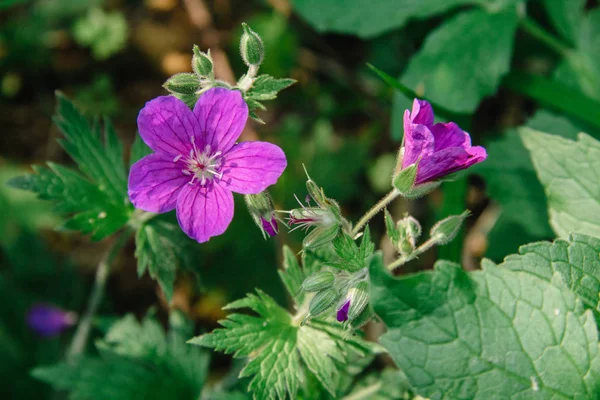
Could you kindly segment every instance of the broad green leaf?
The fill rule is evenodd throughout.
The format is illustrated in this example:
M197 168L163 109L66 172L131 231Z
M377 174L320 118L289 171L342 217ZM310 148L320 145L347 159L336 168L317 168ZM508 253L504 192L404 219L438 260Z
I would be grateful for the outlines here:
M381 0L375 5L367 0L293 0L294 9L306 20L319 31L352 34L365 38L370 38L401 27L411 19L421 19L439 14L463 5L474 5L481 4L496 9L506 3L514 3L513 0L488 1L482 0Z
M544 188L548 201L550 224L559 237L566 238L572 233L581 233L593 236L600 236L600 166L600 143L585 133L578 133L578 141L573 141L557 136L544 133L527 128L521 128L520 133L525 146L530 152L538 176Z
M189 266L191 262L189 248L193 243L181 230L178 225L165 218L159 217L155 217L142 225L137 231L135 240L136 244L136 250L135 255L138 262L138 276L142 276L147 270L152 278L157 280L166 297L169 302L173 294L173 286L178 269Z
M58 212L75 213L62 227L92 234L92 239L99 240L115 232L128 222L132 208L127 195L127 180L125 170L122 145L109 121L104 120L104 135L102 135L101 128L97 122L90 126L85 118L66 97L58 92L57 97L58 106L54 121L64 134L64 138L58 140L77 164L82 174L71 169L48 162L48 168L33 167L35 173L13 179L8 183L15 187L37 193L40 198L53 201Z
M227 353L233 353L235 358L246 357L250 360L240 373L240 377L251 377L249 387L254 399L295 399L299 388L304 386L307 374L313 374L328 392L334 395L336 390L335 377L338 372L336 361L344 365L351 350L367 356L372 349L359 339L352 338L345 340L343 330L316 320L303 325L282 308L270 297L257 289L257 295L250 294L245 298L229 304L226 309L250 308L259 316L252 316L240 314L230 314L227 319L219 322L224 327L192 339L189 343L212 348Z
M597 330L592 312L585 309L577 297L565 287L549 283L528 273L488 266L482 270L468 274L455 264L447 262L438 262L434 270L396 279L389 275L379 259L371 267L372 298L376 312L387 326L388 331L380 340L395 362L406 375L414 391L421 396L433 399L488 399L492 398L513 399L591 399L600 396L600 361Z
M514 35L517 25L517 17L513 8L501 12L491 13L478 9L461 13L449 19L427 37L421 49L411 60L402 78L403 83L424 97L452 111L468 113L474 111L483 98L495 92L503 75L509 71Z
M583 17L586 0L543 0L543 4L554 27L561 35L565 39L572 43L575 43Z
M165 335L158 322L147 317L140 325L133 316L128 316L111 327L104 341L97 342L99 357L85 356L70 364L66 363L38 367L32 371L33 376L50 384L58 390L65 390L69 392L69 398L75 400L128 400L136 398L152 400L166 400L175 398L183 400L196 400L200 397L208 372L208 355L199 349L186 344L183 337L172 330L169 335Z
M543 187L537 177L529 153L515 130L508 130L500 137L490 139L484 143L488 153L488 158L485 162L473 167L471 171L484 177L488 194L499 205L499 215L489 235L489 249L486 256L498 261L508 254L516 252L519 246L528 242L552 237L553 233L548 221L547 202ZM541 109L527 123L528 127L548 131L569 138L575 138L579 129L568 120Z
M520 247L518 255L510 255L498 266L515 271L521 271L526 272L548 282L554 282L554 277L558 274L561 278L560 287L565 286L579 297L587 307L595 311L600 310L600 239L582 235L576 234L570 236L568 241L559 239L552 243L548 242L541 242L533 243Z
M594 9L587 14L584 18L578 18L577 25L577 30L574 37L575 49L571 50L566 54L565 59L558 67L555 73L555 77L563 83L569 86L576 88L588 96L596 100L600 100L600 9Z

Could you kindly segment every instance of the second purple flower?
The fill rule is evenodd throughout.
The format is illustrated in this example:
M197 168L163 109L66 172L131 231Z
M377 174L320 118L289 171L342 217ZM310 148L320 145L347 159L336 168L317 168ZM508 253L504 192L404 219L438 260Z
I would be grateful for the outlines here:
M232 220L234 207L232 192L243 194L257 194L276 182L287 165L285 154L278 146L264 142L236 142L245 126L248 116L248 108L240 92L221 88L214 88L203 94L192 111L180 100L171 96L162 96L148 102L138 115L138 126L141 138L155 152L138 161L132 166L129 177L129 197L135 207L149 212L162 213L176 209L178 222L185 233L199 242L205 242L225 231Z

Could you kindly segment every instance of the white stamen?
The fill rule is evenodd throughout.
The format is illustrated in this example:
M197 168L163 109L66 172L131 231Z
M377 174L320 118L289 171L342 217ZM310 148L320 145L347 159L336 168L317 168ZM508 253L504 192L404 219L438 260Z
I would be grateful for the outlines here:
M176 156L173 160L174 164L175 163L180 160L183 156L184 155L180 154Z

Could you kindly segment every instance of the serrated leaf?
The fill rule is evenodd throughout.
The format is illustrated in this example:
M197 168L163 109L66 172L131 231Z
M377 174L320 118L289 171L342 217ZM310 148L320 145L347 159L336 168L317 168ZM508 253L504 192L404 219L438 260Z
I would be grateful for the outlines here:
M531 274L550 283L555 282L555 275L561 276L560 287L565 286L578 296L584 302L586 306L595 311L600 310L600 239L582 235L572 235L568 241L562 240L557 240L552 243L548 242L533 243L520 247L518 255L510 255L497 267L505 268L515 271L523 271Z
M517 17L512 7L509 10L492 14L478 9L461 13L446 21L426 38L422 48L411 60L402 78L402 82L423 96L455 112L473 112L483 98L495 92L503 75L509 71L512 52L513 40L517 25ZM473 67L478 72L473 75Z
M233 354L235 358L248 357L248 363L240 373L240 377L252 377L249 384L249 390L253 392L253 399L295 399L300 386L305 383L305 378L308 373L313 373L329 393L335 393L334 377L338 371L335 361L344 362L351 347L332 332L337 332L341 336L343 332L315 320L301 326L269 296L257 289L257 295L250 294L245 298L228 305L226 309L250 308L259 316L251 316L239 314L231 314L219 323L224 327L207 334L191 339L189 343L207 347ZM359 339L351 338L352 350L370 348Z
M283 269L278 271L280 278L290 295L297 304L302 304L304 297L304 293L301 289L302 284L306 276L301 268L296 256L290 248L286 245L283 246Z
M352 34L365 38L370 38L401 27L409 20L413 18L424 18L438 14L459 6L480 3L495 3L487 0L426 0L380 0L375 8L369 0L293 0L294 7L299 14L319 31Z
M275 99L280 91L290 86L296 82L294 79L284 78L283 79L275 78L269 75L264 74L257 77L251 87L246 94L247 98L258 101L262 101Z
M69 398L75 400L127 400L135 398L154 400L165 400L173 398L195 400L199 398L207 376L208 356L197 348L186 345L182 337L171 333L167 337L156 321L146 318L141 325L131 316L127 316L112 327L104 340L97 343L99 357L88 356L75 360L72 364L66 363L38 367L31 372L33 376L50 384L57 389L69 391ZM136 337L141 343L136 343Z
M417 394L434 399L467 398L471 399L506 398L533 399L551 398L555 399L596 398L600 395L600 362L597 332L592 311L584 309L582 303L568 289L551 284L528 273L493 267L468 274L457 265L447 262L437 262L434 272L425 272L397 279L389 276L381 261L371 265L372 299L376 312L388 327L388 332L380 340L390 353L395 362L403 371Z
M188 237L183 233L178 225L167 220L165 218L155 217L141 226L136 233L136 250L135 255L138 261L138 276L142 276L147 270L152 278L157 280L168 301L172 298L173 292L173 286L175 279L177 270L188 265L190 261L187 251L187 247L192 243Z
M534 166L547 195L550 224L559 237L566 238L572 233L581 233L594 236L600 236L600 182L598 178L600 174L600 143L585 133L578 133L578 141L573 141L557 136L544 133L527 128L521 128L520 133L525 147L530 151Z

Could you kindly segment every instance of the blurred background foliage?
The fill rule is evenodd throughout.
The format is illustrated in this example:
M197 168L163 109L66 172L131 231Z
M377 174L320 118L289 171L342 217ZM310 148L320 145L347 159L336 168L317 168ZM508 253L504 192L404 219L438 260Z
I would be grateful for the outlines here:
M261 72L298 81L260 114L266 125L251 124L259 138L277 143L287 152L289 168L271 192L279 209L288 209L305 196L303 164L331 198L336 198L353 221L389 189L389 179L402 138L402 116L413 100L385 83L366 64L398 80L402 87L433 102L439 120L454 120L471 133L473 142L488 147L488 161L446 183L431 195L410 204L398 200L391 208L396 217L409 210L427 227L438 219L470 208L473 214L461 238L438 250L438 255L474 269L484 255L498 262L526 242L552 238L543 192L525 148L513 128L523 125L571 138L581 130L600 138L600 11L597 0L86 0L0 0L0 217L0 393L2 398L43 398L42 383L29 377L31 367L58 361L68 337L40 340L25 327L25 313L32 303L45 302L81 313L99 259L110 243L52 229L61 223L48 204L27 193L5 187L4 182L47 160L64 163L70 161L55 140L61 135L50 120L55 104L54 90L64 91L87 116L109 115L127 149L134 142L137 112L150 98L166 94L161 85L172 74L189 71L193 44L212 49L218 75L227 81L246 72L237 48L243 20L263 37L267 53ZM237 198L236 216L227 233L203 245L192 246L190 268L179 274L170 306L149 276L137 279L133 243L128 243L113 267L101 314L117 317L131 312L141 318L152 305L164 323L169 308L178 308L196 323L196 332L211 330L224 315L221 306L258 287L285 303L284 291L276 275L283 242L297 249L303 234L284 230L273 240L265 241L244 209L242 198ZM374 237L391 258L390 244L382 237L383 217L371 222ZM405 272L432 267L435 251L408 265Z

